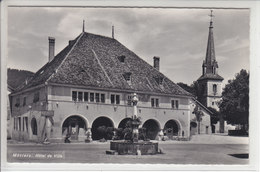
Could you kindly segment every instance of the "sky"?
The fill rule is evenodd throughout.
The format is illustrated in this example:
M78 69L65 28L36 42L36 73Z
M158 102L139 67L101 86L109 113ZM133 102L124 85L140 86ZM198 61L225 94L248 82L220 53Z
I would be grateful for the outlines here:
M43 66L48 60L48 36L55 37L55 54L57 54L67 45L69 40L75 39L82 31L83 20L85 20L85 31L96 34L111 37L112 24L115 28L115 38L129 49L135 53L150 64L153 65L153 56L160 56L160 71L176 83L181 82L190 85L200 77L202 73L202 63L205 58L207 45L210 9L167 8L92 8L30 7L9 7L8 12L8 50L7 67L11 68L27 70L35 72ZM234 78L236 73L243 69L249 70L249 21L250 11L246 9L214 9L213 14L214 38L216 58L219 66L218 72L224 79L224 85L230 79Z

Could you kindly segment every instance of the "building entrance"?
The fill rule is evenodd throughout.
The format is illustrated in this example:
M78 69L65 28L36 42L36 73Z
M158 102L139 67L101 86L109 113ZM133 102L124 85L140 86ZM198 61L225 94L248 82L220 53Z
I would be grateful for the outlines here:
M63 135L67 135L71 137L69 138L72 140L78 140L79 136L80 135L84 135L86 128L85 122L81 117L77 116L72 116L68 118L64 121L62 128L62 131Z

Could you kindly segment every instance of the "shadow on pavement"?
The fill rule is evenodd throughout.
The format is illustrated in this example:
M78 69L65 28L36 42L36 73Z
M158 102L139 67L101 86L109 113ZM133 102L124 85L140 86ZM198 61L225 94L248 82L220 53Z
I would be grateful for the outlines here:
M238 158L244 159L248 159L249 158L249 154L245 153L246 154L228 154L231 156Z

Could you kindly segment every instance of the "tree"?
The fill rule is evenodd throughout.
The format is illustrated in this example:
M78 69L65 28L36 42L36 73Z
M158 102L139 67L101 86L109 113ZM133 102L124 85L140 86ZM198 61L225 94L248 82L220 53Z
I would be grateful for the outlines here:
M196 81L194 81L190 86L186 84L181 82L176 84L186 91L190 93L195 97L198 97L198 82Z
M195 107L193 112L191 113L195 114L197 122L198 122L198 134L200 134L200 122L202 121L202 117L205 115L203 113L198 106L197 104L196 107Z
M249 73L247 73L247 71L242 69L237 75L236 73L235 79L231 80L229 80L227 85L225 87L222 94L223 96L220 106L220 112L224 115L224 119L227 120L228 123L233 124L237 124L242 125L244 130L248 126L249 110Z

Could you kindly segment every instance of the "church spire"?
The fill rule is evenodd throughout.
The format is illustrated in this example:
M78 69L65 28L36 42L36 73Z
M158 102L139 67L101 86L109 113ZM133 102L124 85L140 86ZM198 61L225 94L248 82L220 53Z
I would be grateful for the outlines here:
M213 19L214 15L212 14L213 12L213 10L211 10L211 14L209 15L211 19L210 20L209 32L208 39L206 54L206 57L204 62L203 63L203 74L208 73L216 74L216 68L218 68L217 62L215 56L214 40L213 33Z

